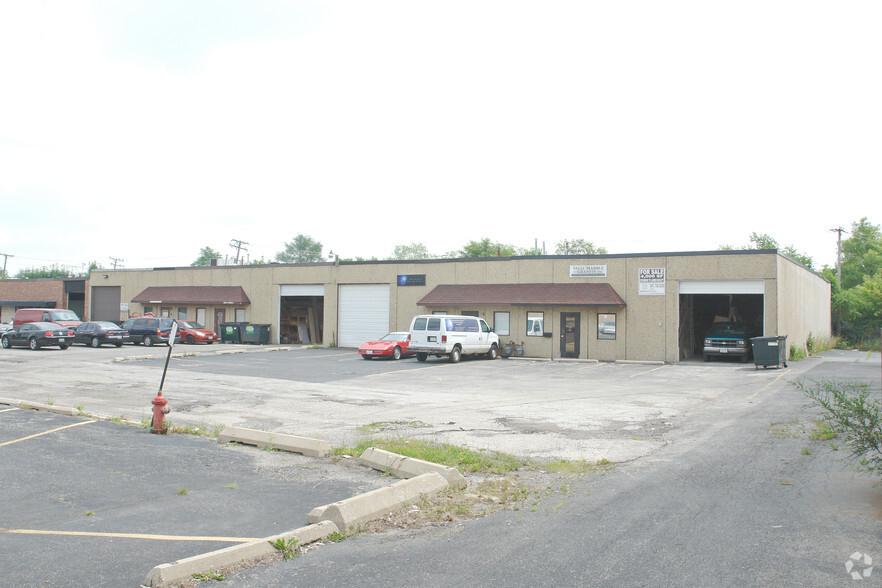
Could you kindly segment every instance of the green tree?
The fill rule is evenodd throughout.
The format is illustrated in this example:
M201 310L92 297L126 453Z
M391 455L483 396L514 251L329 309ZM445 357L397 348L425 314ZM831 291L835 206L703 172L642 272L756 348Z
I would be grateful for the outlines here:
M592 242L581 239L569 239L556 243L555 254L560 255L579 255L604 254L608 253L606 249L602 247L596 247Z
M718 248L721 250L731 250L735 249L746 250L775 249L811 269L813 268L813 261L811 257L799 252L792 246L782 247L774 238L767 234L759 234L753 231L749 238L751 245L735 248L729 245L723 245Z
M862 283L839 294L839 305L836 304L837 298L834 294L834 308L840 311L843 322L843 332L849 340L858 340L875 339L879 334L879 329L882 324L882 269L878 269L873 276L865 275Z
M52 264L54 265L37 268L26 268L18 271L14 278L19 279L53 278L61 279L82 277L84 274L56 264Z
M199 256L195 261L190 264L192 266L206 266L210 265L212 259L218 259L222 257L221 253L208 246L201 248Z
M414 243L407 245L395 245L392 256L388 259L399 260L408 260L427 259L431 257L426 246L421 243Z
M322 250L323 248L321 243L308 236L299 233L292 242L286 243L284 251L277 253L275 257L276 261L284 263L312 263L324 261Z
M484 238L479 241L470 241L458 252L462 257L471 258L506 256L517 255L518 249L513 245L496 242L492 242L489 238Z
M874 276L882 267L882 234L878 225L872 225L865 216L860 221L853 223L849 238L842 241L842 260L841 264L842 274L842 289L846 290L862 284L866 276Z

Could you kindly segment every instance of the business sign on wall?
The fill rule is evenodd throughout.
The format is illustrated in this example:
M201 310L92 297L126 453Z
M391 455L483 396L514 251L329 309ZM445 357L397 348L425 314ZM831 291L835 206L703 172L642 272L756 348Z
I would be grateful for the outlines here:
M570 278L581 277L607 277L607 265L570 265Z
M417 274L415 275L398 275L398 279L397 282L398 286L426 286L426 274Z
M640 268L638 271L638 295L665 295L665 268Z

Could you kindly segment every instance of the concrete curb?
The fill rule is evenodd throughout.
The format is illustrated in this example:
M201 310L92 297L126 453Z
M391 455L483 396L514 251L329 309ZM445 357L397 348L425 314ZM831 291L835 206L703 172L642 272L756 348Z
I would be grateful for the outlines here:
M236 442L255 446L262 448L270 447L291 452L298 453L311 457L327 457L330 452L330 445L325 441L308 438L235 427L226 427L218 436L218 443Z
M662 366L666 365L664 361L650 360L615 360L615 364L634 365L647 365Z
M280 539L289 540L293 538L298 540L297 546L300 546L326 538L333 533L339 532L338 528L332 521L325 521L285 533L233 546L154 567L148 574L144 582L144 586L157 587L166 586L173 583L192 579L193 574L205 573L238 564L244 561L274 555L278 550L270 543Z
M378 489L331 504L315 508L308 515L307 522L314 524L323 521L331 521L342 531L355 528L362 523L378 518L382 515L418 501L421 495L437 493L448 487L447 481L438 472L429 472L410 479L399 481L387 487Z
M69 416L76 416L80 415L80 411L74 408L58 406L46 404L4 398L0 398L0 404L6 404L23 409L30 409L49 412Z
M455 468L404 456L376 448L370 447L357 459L357 463L368 466L379 471L387 471L398 478L410 479L429 472L438 472L452 488L462 489L467 486L467 479Z

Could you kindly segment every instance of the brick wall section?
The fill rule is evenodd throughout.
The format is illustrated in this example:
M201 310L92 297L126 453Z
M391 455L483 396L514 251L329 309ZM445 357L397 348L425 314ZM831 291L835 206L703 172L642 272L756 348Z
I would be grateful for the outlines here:
M45 279L35 279L33 280L0 280L0 301L26 301L30 300L39 301L55 300L56 308L66 308L65 301L64 284L63 280ZM4 305L0 322L11 322L13 317L14 309Z

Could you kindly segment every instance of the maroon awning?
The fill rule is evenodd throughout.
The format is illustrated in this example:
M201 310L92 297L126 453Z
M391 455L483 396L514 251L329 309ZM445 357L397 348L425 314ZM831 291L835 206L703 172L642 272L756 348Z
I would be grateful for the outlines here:
M179 287L149 287L133 298L132 302L144 304L195 304L218 305L249 305L250 301L241 286L226 287L222 286L183 286Z
M625 302L608 283L576 283L574 284L493 284L441 285L437 286L416 304L423 306L478 305L555 305L580 306L602 306L625 307Z

